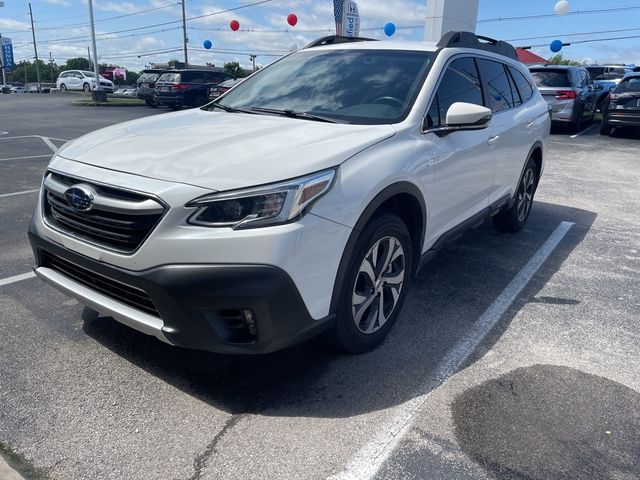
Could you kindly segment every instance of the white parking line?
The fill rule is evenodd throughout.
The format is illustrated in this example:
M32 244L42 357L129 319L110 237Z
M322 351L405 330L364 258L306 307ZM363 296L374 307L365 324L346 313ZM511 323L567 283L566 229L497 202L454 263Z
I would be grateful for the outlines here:
M587 132L597 126L599 124L594 123L585 129L575 134L570 136L569 138L576 138Z
M26 273L25 273L6 278L2 279L0 279L0 287L6 285L7 285L35 277L35 274L32 272L28 272Z
M33 190L28 190L11 193L4 194L0 194L0 198L3 198L15 196L19 195L32 193L39 192L40 189L31 189Z
M47 146L55 153L58 149L58 148L48 137L40 136L40 137Z
M19 160L26 159L41 158L48 157L46 158L51 158L52 154L44 154L40 155L35 155L18 157L2 158L0 158L0 162L2 161Z
M431 392L459 370L509 308L513 302L565 236L574 223L562 221L545 242L494 301L476 321L466 334L447 354L439 363L434 373L420 388L417 396L394 409L389 420L383 424L378 433L353 456L342 472L331 476L329 480L367 480L373 478L401 440L411 427L415 416L427 399Z

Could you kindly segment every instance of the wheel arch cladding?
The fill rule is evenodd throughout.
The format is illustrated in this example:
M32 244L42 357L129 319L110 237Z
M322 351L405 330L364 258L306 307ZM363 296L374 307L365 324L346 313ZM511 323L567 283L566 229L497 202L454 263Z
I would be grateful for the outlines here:
M414 184L409 182L398 182L383 189L366 207L356 223L344 249L334 283L330 307L330 312L336 312L343 282L350 259L360 234L370 220L377 214L381 212L393 213L400 217L407 226L412 240L414 262L412 273L416 272L420 257L426 229L426 207L423 195L419 188Z
M543 159L543 155L542 144L537 142L532 148L528 157L533 159L536 167L536 190L540 180L542 168Z

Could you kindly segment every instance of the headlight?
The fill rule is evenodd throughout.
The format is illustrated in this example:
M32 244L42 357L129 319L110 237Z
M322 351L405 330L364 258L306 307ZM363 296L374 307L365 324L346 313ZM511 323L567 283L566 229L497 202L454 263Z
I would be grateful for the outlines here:
M217 194L208 195L190 202L186 207L199 207L189 218L189 223L201 226L214 227L230 227L235 229L261 227L285 223L296 219L303 215L308 207L330 189L335 175L334 169L277 184Z

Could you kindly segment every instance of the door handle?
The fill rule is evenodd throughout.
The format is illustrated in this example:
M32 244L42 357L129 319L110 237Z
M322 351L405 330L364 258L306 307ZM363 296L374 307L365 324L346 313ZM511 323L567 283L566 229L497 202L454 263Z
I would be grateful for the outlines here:
M487 141L488 144L491 145L495 144L499 139L501 137L498 135L491 135Z
M534 126L534 121L535 120L531 119L527 122L526 127L527 129L528 127L528 129Z

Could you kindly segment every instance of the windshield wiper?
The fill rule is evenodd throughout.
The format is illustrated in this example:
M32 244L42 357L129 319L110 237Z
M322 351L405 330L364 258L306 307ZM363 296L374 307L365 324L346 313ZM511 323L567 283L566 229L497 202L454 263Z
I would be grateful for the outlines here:
M267 113L285 116L293 118L305 119L310 120L323 122L330 123L349 123L344 121L317 115L306 112L297 112L292 109L282 109L284 110L277 109L258 107L249 107L251 111L258 112Z
M213 102L206 107L209 109L216 108L216 107L230 113L242 113L255 114L257 113L247 109L231 107L215 102Z

